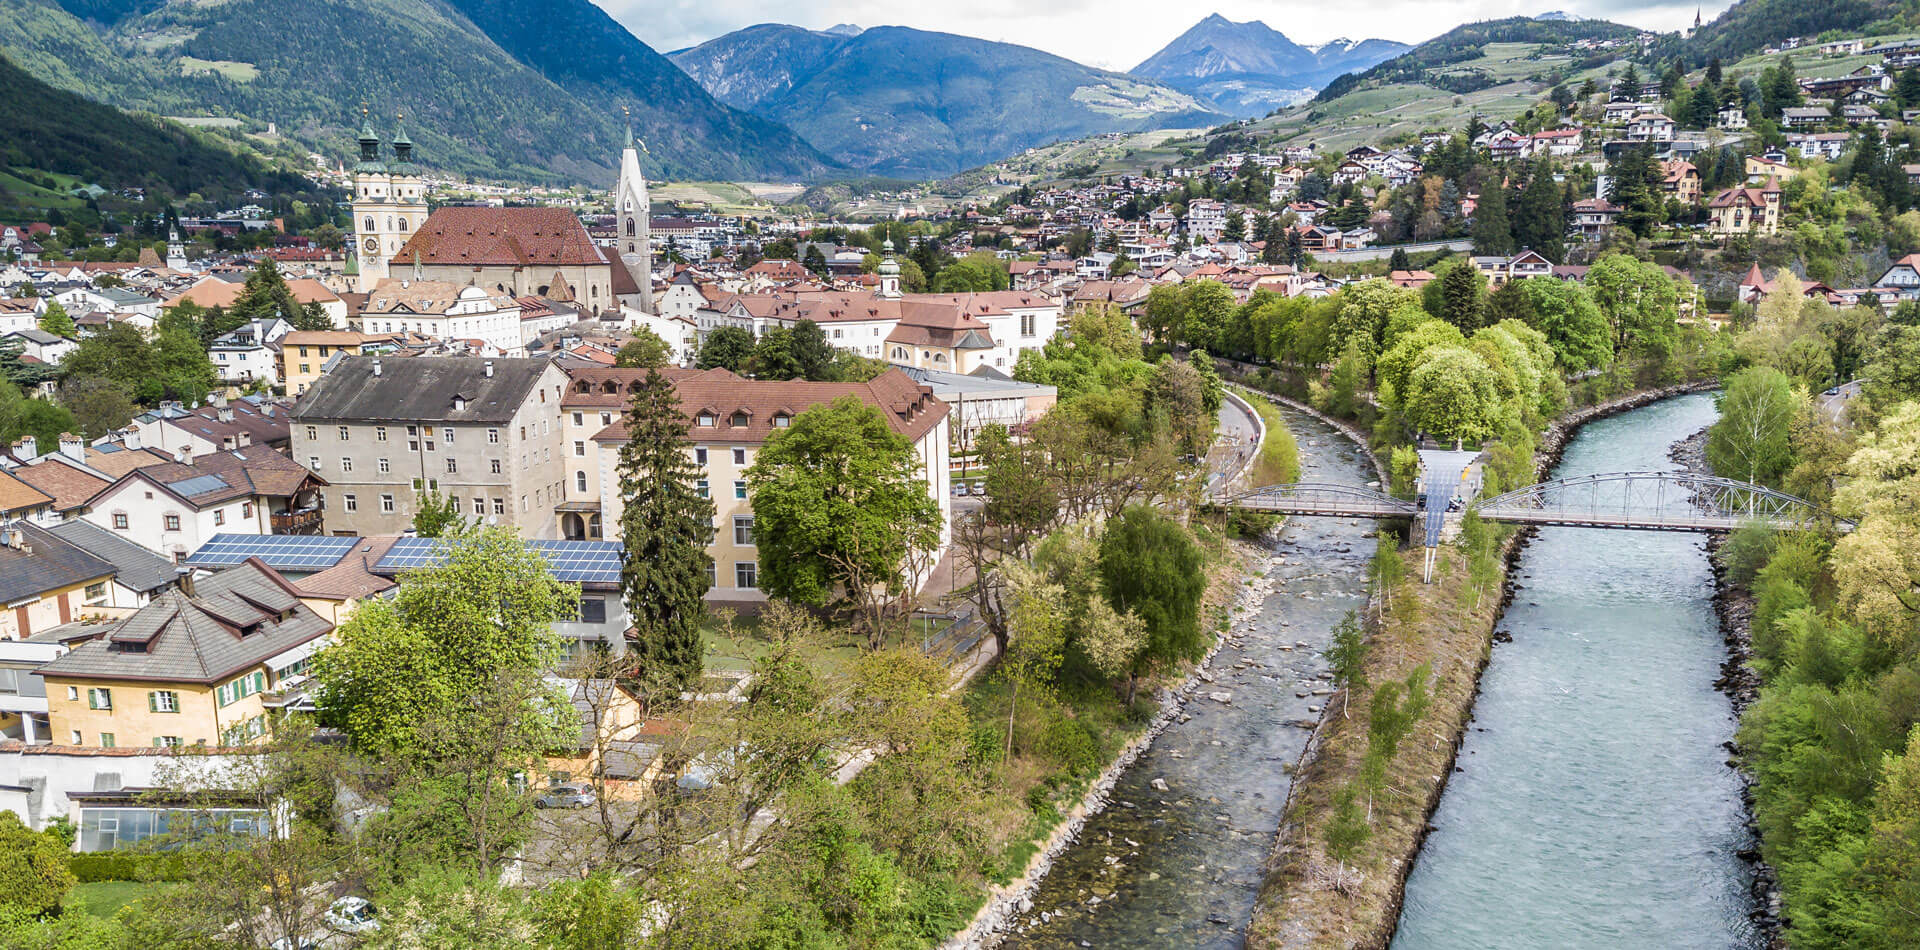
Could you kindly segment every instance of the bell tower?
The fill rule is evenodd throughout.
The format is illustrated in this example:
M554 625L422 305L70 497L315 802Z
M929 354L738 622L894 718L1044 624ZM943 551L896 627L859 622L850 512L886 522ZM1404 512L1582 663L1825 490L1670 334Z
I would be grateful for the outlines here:
M388 276L391 252L398 249L388 242L388 205L393 179L380 154L380 140L373 130L367 108L363 106L363 123L358 137L359 159L354 168L352 209L353 217L353 253L357 255L359 275L354 290L360 293L368 293Z
M641 170L638 158L639 150L632 133L629 114L626 142L621 156L619 179L612 197L616 216L616 246L619 266L625 266L638 287L638 308L646 313L655 313L651 292L650 200L648 196L646 180Z

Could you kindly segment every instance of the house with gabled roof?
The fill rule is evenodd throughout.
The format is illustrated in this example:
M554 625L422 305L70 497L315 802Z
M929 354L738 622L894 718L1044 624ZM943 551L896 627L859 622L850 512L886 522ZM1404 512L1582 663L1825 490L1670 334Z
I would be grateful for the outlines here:
M318 533L321 528L319 498L326 481L285 456L263 445L242 449L212 453L185 463L167 462L130 470L89 500L85 520L179 563L215 533Z
M296 588L256 558L243 564L204 578L183 575L182 583L124 619L85 625L59 633L72 649L34 671L45 682L50 726L55 743L92 748L236 747L253 743L272 732L273 713L285 695L305 681L308 664L334 627L302 602Z
M1758 187L1743 187L1727 189L1719 193L1708 203L1709 231L1716 236L1723 237L1751 233L1765 235L1777 234L1780 226L1781 190L1777 182L1770 179L1767 183Z

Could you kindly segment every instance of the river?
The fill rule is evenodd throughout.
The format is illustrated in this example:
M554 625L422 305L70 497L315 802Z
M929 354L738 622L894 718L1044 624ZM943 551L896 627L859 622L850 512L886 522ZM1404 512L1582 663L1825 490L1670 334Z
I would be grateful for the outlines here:
M1185 711L1117 783L1108 809L1088 822L1076 842L1058 858L1003 947L1240 948L1289 786L1286 768L1298 758L1324 697L1326 666L1318 654L1343 614L1362 605L1373 544L1370 520L1294 519L1280 530L1267 573L1279 581L1259 610L1234 618L1235 636L1212 660L1213 681L1195 695ZM1300 441L1302 480L1363 485L1374 477L1371 466L1345 437L1309 416L1282 409L1287 425ZM1231 692L1230 704L1209 699L1210 692Z
M1726 654L1711 600L1713 584L1702 535L1547 527L1525 548L1516 565L1517 590L1497 629L1504 635L1493 650L1457 763L1409 880L1394 947L1398 950L1661 947L1746 948L1761 943L1752 920L1751 871L1736 855L1753 844L1745 829L1738 778L1726 762L1736 723L1728 699L1712 687ZM1711 396L1693 394L1590 423L1570 443L1556 474L1672 470L1668 448L1716 418Z

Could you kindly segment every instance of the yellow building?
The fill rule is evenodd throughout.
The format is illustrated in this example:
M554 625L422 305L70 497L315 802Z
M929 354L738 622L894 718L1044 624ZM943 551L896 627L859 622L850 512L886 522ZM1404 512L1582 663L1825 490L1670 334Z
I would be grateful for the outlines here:
M0 523L0 605L0 640L26 639L34 634L109 609L111 600L110 585L118 570L113 564L60 540L45 529L25 521Z
M370 335L352 331L292 331L280 339L279 376L288 396L296 397L306 392L313 382L322 376L329 361L339 355L358 356L368 343L391 341L391 335Z
M1778 233L1781 221L1781 189L1776 181L1769 179L1764 185L1757 187L1730 188L1716 195L1708 205L1710 232L1717 238L1749 233L1770 236Z
M270 732L272 711L286 691L304 681L308 661L334 627L303 603L296 588L256 558L237 566L166 592L124 620L98 624L66 654L37 669L45 684L51 735L56 744L111 748L245 745Z

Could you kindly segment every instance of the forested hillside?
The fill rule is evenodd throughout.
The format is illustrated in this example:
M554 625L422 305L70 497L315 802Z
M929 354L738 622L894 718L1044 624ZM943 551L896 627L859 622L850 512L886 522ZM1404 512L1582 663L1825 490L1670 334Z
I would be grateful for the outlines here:
M1363 72L1346 74L1332 81L1314 98L1316 103L1327 102L1366 86L1416 82L1459 94L1473 91L1495 84L1498 78L1470 69L1448 69L1444 67L1481 57L1489 43L1527 43L1560 47L1581 40L1629 39L1637 33L1633 28L1598 20L1572 21L1544 20L1516 17L1507 19L1465 24ZM1591 56L1596 64L1614 58L1614 53L1597 51Z

